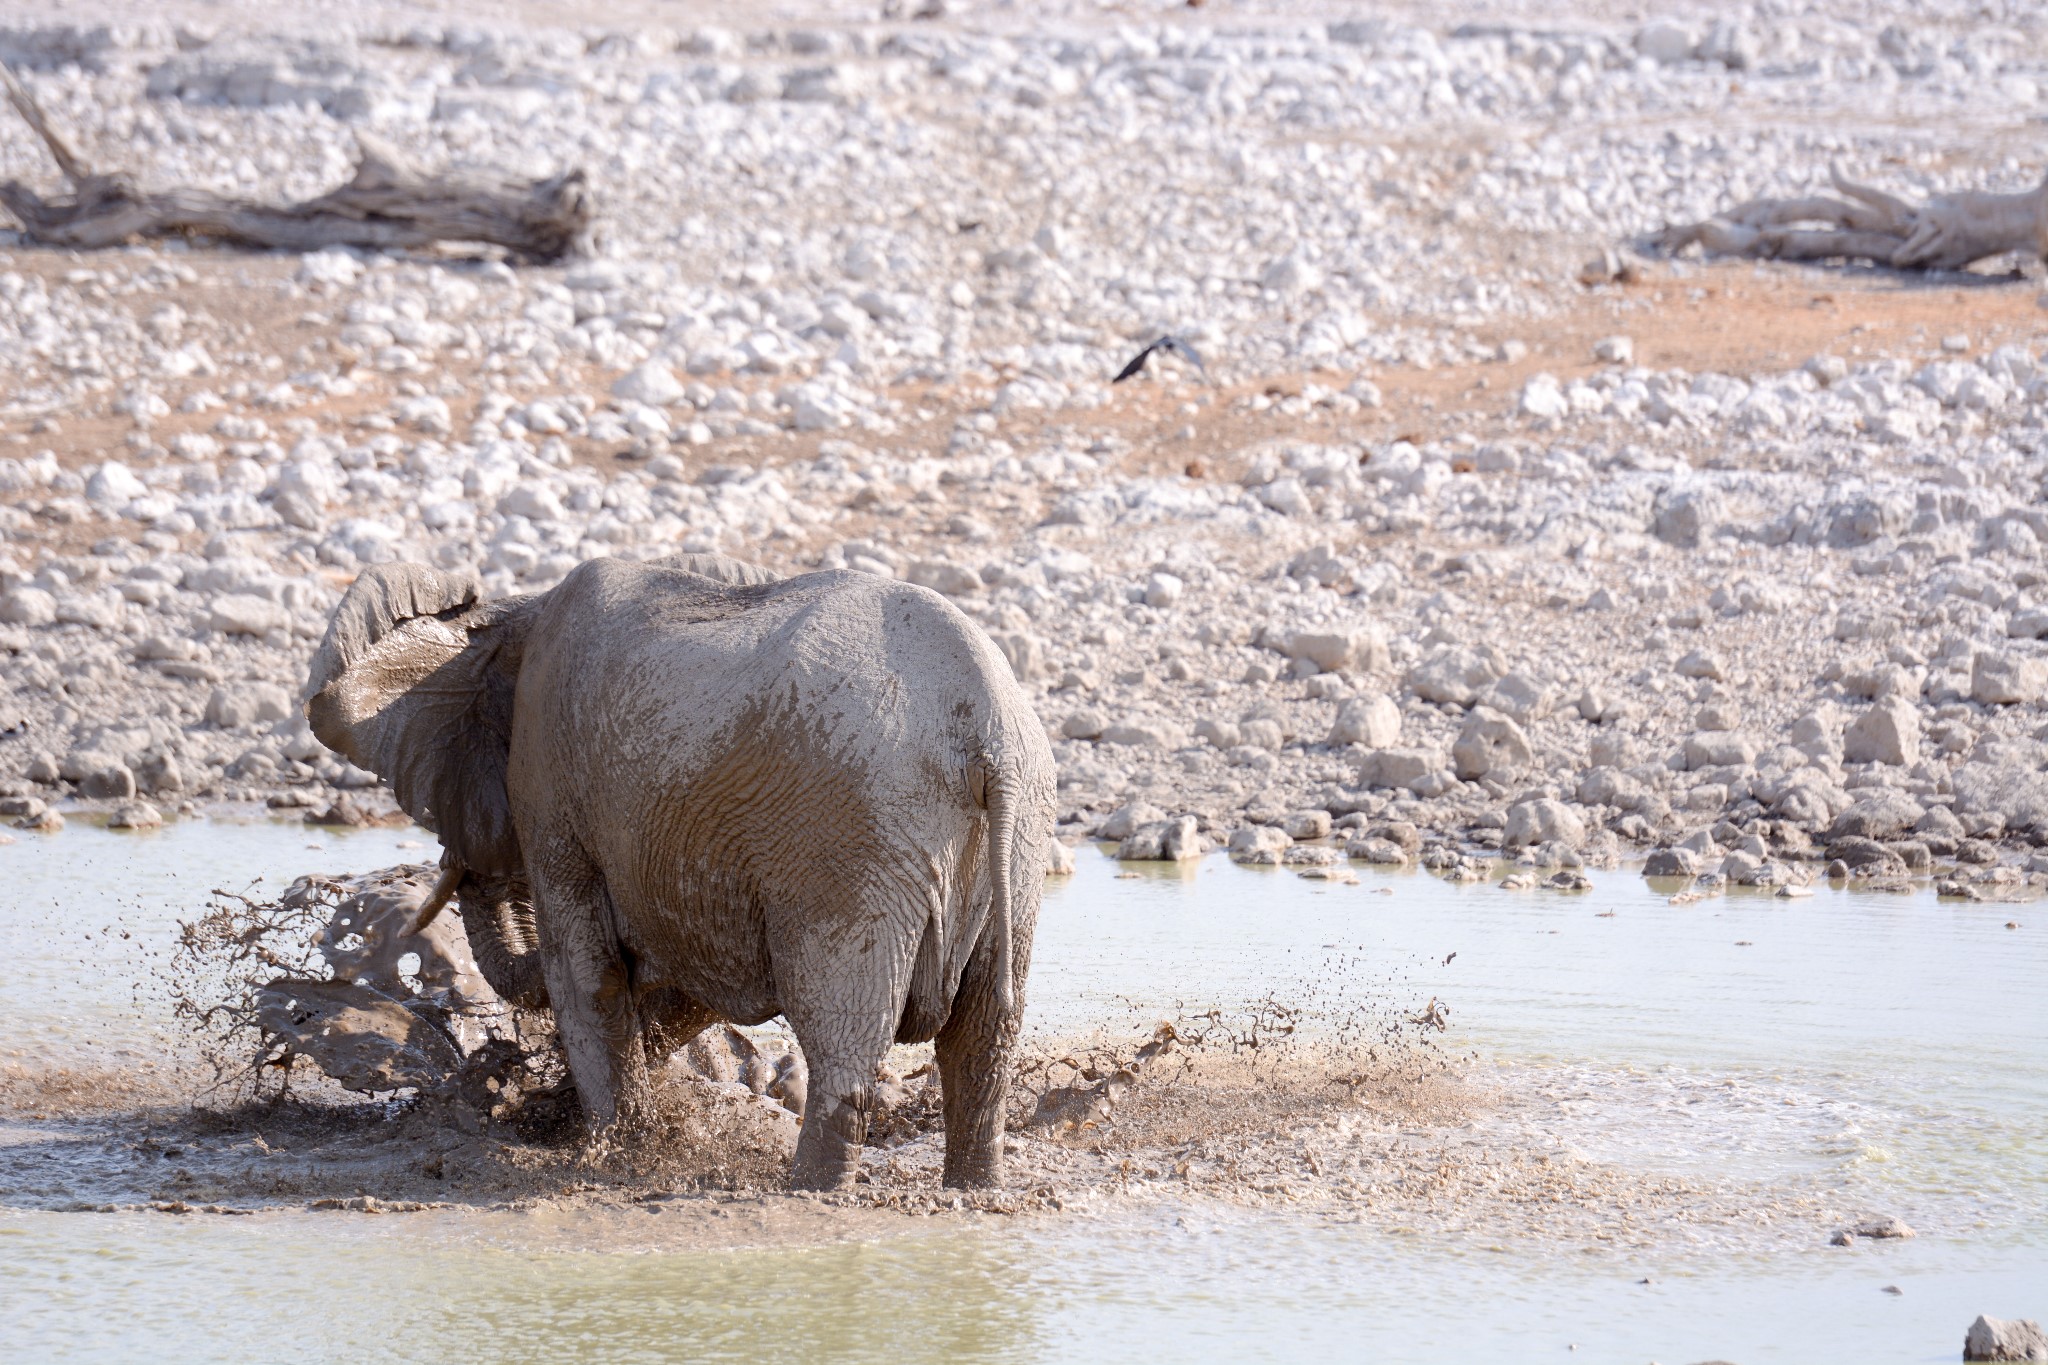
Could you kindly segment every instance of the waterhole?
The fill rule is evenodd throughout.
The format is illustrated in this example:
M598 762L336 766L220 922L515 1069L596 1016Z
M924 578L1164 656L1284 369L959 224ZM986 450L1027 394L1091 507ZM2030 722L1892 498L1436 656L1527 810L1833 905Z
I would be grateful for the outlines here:
M216 889L278 891L298 872L359 870L432 857L417 830L319 835L278 823L189 820L137 837L83 825L0 852L0 1356L26 1360L413 1359L1033 1361L1077 1353L1103 1359L1953 1360L1970 1319L2048 1311L2048 957L2037 909L1824 889L1806 900L1737 893L1677 906L1633 873L1596 874L1591 892L1515 891L1365 870L1352 886L1223 862L1131 869L1084 848L1076 876L1050 884L1037 938L1028 1031L1041 1050L1140 1042L1162 1022L1291 1001L1304 1034L1360 1024L1360 1048L1409 1027L1379 1083L1356 1095L1278 1052L1259 1069L1226 1052L1134 1103L1112 1131L1069 1146L1031 1140L1017 1159L1045 1195L1013 1212L951 1208L910 1146L871 1150L862 1198L816 1202L736 1182L677 1191L499 1154L523 1180L461 1189L423 1164L392 1103L359 1104L321 1131L247 1118L194 1123L189 1041L160 984L177 927ZM1889 1218L1917 1235L1829 1244L1837 1230ZM1262 1086L1288 1102L1245 1106Z

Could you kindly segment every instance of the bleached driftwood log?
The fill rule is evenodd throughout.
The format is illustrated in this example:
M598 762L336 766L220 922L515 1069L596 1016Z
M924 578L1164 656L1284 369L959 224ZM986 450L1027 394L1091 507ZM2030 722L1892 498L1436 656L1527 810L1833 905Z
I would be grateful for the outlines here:
M4 67L0 68L10 103L47 146L71 186L70 196L47 200L19 182L0 183L0 202L21 224L32 241L88 250L148 237L200 236L269 249L311 251L334 245L370 249L409 248L445 241L491 243L536 259L555 259L576 248L591 227L593 210L584 172L578 168L532 182L489 173L454 173L429 177L409 166L394 147L358 130L359 162L351 182L316 199L282 206L265 205L195 189L143 190L127 173L93 173L53 128L36 102Z
M1881 191L1849 181L1835 169L1831 181L1845 199L1822 196L1748 201L1700 223L1668 227L1651 240L1664 251L1676 251L1697 242L1708 254L1805 261L1841 258L1866 259L1896 268L1959 271L1980 260L2013 252L2048 255L2048 179L2031 191L2009 194L1969 191L1940 196L1916 206Z

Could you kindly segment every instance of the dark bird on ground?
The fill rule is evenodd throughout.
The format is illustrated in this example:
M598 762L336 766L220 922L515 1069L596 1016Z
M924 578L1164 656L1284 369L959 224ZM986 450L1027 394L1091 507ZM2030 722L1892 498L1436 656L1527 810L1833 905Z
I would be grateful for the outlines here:
M1174 335L1167 334L1161 336L1141 350L1112 380L1113 384L1120 383L1138 374L1156 351L1180 356L1190 362L1204 378L1208 378L1205 365L1190 343Z

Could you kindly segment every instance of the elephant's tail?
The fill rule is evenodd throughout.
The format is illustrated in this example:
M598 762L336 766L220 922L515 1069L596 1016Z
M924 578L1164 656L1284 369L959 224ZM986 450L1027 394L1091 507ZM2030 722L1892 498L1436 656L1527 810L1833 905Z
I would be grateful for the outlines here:
M1012 846L1016 829L1015 795L1011 780L994 758L985 756L976 764L980 800L989 813L990 870L992 889L989 925L995 936L994 947L997 996L1000 1009L1006 1017L1014 1012L1013 927Z

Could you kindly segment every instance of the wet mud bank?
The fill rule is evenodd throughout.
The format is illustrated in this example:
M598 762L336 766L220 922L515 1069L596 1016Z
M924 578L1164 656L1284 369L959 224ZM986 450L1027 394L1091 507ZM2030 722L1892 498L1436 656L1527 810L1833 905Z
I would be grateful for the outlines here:
M176 940L215 887L274 902L298 870L354 875L420 858L417 830L328 831L187 819L143 835L87 827L0 850L12 894L0 902L0 959L35 991L0 990L0 1286L19 1310L0 1323L0 1351L22 1359L254 1359L275 1348L279 1302L317 1302L341 1285L388 1321L481 1321L570 1359L1034 1360L1077 1350L1259 1360L1313 1357L1807 1360L1832 1355L1948 1357L1975 1315L2026 1317L2048 1268L2048 1020L2033 1002L2048 961L2031 909L1828 886L1791 900L1746 887L1682 898L1632 872L1594 873L1577 892L1362 867L1355 884L1212 858L1136 871L1087 846L1044 899L1005 1191L971 1196L940 1187L941 1139L915 1049L890 1058L900 1091L874 1120L860 1183L838 1195L784 1193L789 1111L743 1082L665 1067L660 1130L640 1144L591 1147L576 1128L322 1087L308 1074L255 1100L224 1090L174 1007ZM406 1359L409 1347L324 1320L294 1336L306 1360ZM1140 1061L1168 1023L1177 1046Z
M35 1213L603 1218L660 1216L666 1236L780 1244L891 1234L912 1219L956 1223L1278 1215L1475 1244L1759 1251L1824 1246L1835 1232L1891 1216L1929 1237L2019 1226L2024 1209L2048 1209L2043 1162L2025 1116L2048 1114L2038 1010L1968 1017L1933 1002L2003 987L2020 1003L2042 953L2011 908L1832 890L1791 902L1750 891L1675 901L1628 874L1599 877L1588 892L1516 891L1415 873L1367 874L1357 886L1213 859L1139 874L1085 847L1074 877L1049 886L1030 1031L1012 1104L1008 1188L985 1195L943 1190L936 1080L919 1048L893 1055L858 1184L839 1195L792 1196L781 1189L796 1116L733 1062L680 1053L665 1065L656 1128L634 1143L591 1144L566 1098L537 1081L521 1106L494 1090L465 1104L412 1086L339 1087L306 1057L279 1069L276 1038L224 1069L220 1034L195 1033L176 941L194 922L192 891L263 865L390 866L419 842L398 829L333 838L309 850L303 830L275 823L183 822L145 840L79 828L63 858L46 846L11 850L24 894L0 934L53 983L47 997L11 1001L12 1055L0 1061L0 1208ZM788 1045L769 1025L746 1041L770 1058ZM1958 1123L1978 1136L1967 1154L1936 1136ZM416 954L401 961L416 982L435 974ZM265 947L272 972L304 970ZM1967 1063L1983 1078L1965 1086L1951 1068Z

